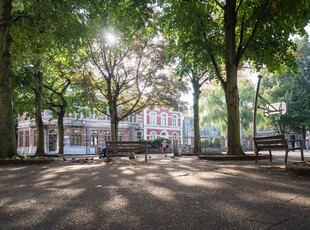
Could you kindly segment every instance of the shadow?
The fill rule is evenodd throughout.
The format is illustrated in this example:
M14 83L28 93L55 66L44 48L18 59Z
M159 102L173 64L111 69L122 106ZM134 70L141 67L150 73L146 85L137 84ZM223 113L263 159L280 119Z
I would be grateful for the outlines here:
M256 163L250 162L216 162L202 161L195 157L188 157L172 158L168 156L159 155L150 157L149 162L144 162L140 159L132 160L118 158L108 164L99 159L83 164L59 161L52 165L8 166L0 167L0 225L6 229L119 229L254 229L291 228L307 229L310 225L309 216L310 204L309 194L310 188L309 178L293 177L284 172L284 165L276 160L270 164L268 160Z

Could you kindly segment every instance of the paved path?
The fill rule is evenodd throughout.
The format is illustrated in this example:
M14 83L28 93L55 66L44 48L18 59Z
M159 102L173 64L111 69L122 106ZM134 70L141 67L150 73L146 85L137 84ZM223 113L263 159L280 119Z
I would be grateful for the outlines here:
M130 162L127 158L117 158L112 162L108 164L97 158L85 164L79 164L59 159L54 164L48 165L16 166L0 166L0 229L180 229L310 229L310 177L298 177L287 174L284 169L284 152L275 153L275 159L273 164L266 160L257 163L251 162L215 162L199 160L195 157L172 158L161 155L152 155L147 163L143 162L144 156ZM300 159L296 151L296 156L290 155L289 161ZM305 152L306 160L310 160L310 152Z

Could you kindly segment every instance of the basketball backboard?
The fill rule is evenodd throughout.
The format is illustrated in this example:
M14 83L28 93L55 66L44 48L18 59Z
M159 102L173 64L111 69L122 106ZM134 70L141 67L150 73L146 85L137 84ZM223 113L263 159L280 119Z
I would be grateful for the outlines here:
M287 106L286 102L279 102L277 103L267 104L265 107L264 111L264 115L267 116L280 114L281 115L286 114L287 110Z

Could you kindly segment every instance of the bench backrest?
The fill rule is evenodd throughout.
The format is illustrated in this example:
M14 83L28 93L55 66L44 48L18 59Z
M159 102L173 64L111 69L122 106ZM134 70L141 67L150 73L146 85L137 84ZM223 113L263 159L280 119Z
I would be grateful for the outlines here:
M261 149L287 149L288 147L287 141L284 134L278 135L259 137L253 137L255 145L258 150Z
M107 151L114 152L146 152L147 146L147 142L143 141L109 141L105 144L107 144Z

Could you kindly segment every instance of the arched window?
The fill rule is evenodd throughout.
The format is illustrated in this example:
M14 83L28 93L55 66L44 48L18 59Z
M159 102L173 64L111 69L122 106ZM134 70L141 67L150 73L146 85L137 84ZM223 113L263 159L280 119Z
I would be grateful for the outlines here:
M156 134L153 130L150 134L150 140L155 140L156 138Z
M173 140L177 140L178 136L177 133L173 133L172 138L173 136Z
M168 138L169 138L168 133L166 131L162 131L161 133L161 137Z

